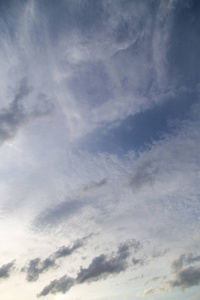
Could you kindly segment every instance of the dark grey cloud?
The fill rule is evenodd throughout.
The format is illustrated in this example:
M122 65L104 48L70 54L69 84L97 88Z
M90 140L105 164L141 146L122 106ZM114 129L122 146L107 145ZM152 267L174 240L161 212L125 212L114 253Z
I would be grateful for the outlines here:
M109 260L106 255L102 254L101 256L95 257L91 263L88 268L81 268L80 271L77 276L76 281L78 283L82 283L86 282L97 281L101 279L105 279L107 277L112 274L117 274L121 272L126 270L127 266L127 264L125 260L118 257L110 258Z
M10 272L11 272L13 268L15 263L13 262L15 261L13 261L9 263L4 265L1 267L0 268L0 278L8 278L10 276Z
M67 292L74 284L74 279L65 275L66 276L61 277L60 279L51 281L49 285L48 285L37 295L38 297L45 296L49 294L63 293L63 294Z
M86 282L88 283L93 281L97 281L102 279L106 279L109 276L118 274L126 270L129 266L127 259L130 256L132 247L137 253L141 246L140 242L134 239L133 239L119 245L118 249L115 254L109 255L102 254L94 258L90 264L86 269L81 267L78 273L76 278L71 278L66 276L66 275L57 280L52 281L49 285L47 285L37 297L44 296L50 293L54 294L58 292L64 293L70 289L73 285L81 284ZM67 251L65 252L64 248L61 248L53 254L57 258L64 255L69 252ZM79 246L79 242L76 242L72 248L75 248Z
M146 161L141 165L137 167L135 174L131 177L130 182L130 187L134 190L132 191L137 191L147 186L152 185L155 183L156 178L158 174L158 168L154 162L150 161Z
M153 257L151 258L154 258L161 257L165 255L169 249L166 249L162 250L157 250L153 252L151 256Z
M80 211L86 204L86 203L73 199L75 200L68 200L58 204L50 208L45 209L40 215L36 217L33 224L35 228L39 227L40 228L44 228L47 226L53 226L58 224L65 220L67 220L73 215Z
M195 256L191 253L187 254L184 254L180 255L180 257L172 262L171 266L172 272L176 272L175 273L179 271L184 267L182 266L188 265L193 263L198 262L200 261L200 255Z
M133 256L132 261L134 266L139 266L137 265L142 266L145 264L145 260L143 259L138 259L134 257Z
M22 270L23 272L27 272L27 277L26 275L27 281L35 281L39 278L40 274L41 274L46 271L50 268L54 266L55 266L55 260L48 258L43 261L39 258L35 258L29 262L28 266L23 268Z
M132 249L135 253L138 252L142 247L141 242L137 240L133 239L132 239L130 240L129 240L125 243L120 244L118 248L117 254L119 259L125 259L129 257L131 253Z
M77 276L76 281L77 283L81 283L95 281L106 278L110 275L119 273L126 270L128 268L128 264L126 260L130 255L131 249L132 248L134 248L134 252L139 250L141 246L139 241L133 239L127 242L120 245L114 257L107 257L109 256L103 254L99 256L94 258L88 268L81 268L80 271Z
M32 88L29 86L26 77L20 81L18 89L15 95L14 99L9 106L9 107L0 111L0 143L2 143L8 139L13 138L19 129L24 123L33 119L47 115L53 110L53 104L44 94L40 94L36 96L37 99L34 106L32 107L30 111L26 111L23 104L28 97L32 93Z
M28 85L26 79L23 79L20 83L18 90L14 98L8 109L3 109L0 113L0 141L3 142L8 139L13 137L16 133L21 124L25 121L26 117L26 115L22 104L22 100L30 94L31 90L31 89Z
M55 260L59 258L60 258L71 255L75 250L83 246L85 238L83 238L83 239L75 241L72 247L66 247L64 246L60 248L53 254L51 255L53 256Z
M45 296L50 293L55 294L59 292L65 293L67 291L74 285L83 283L88 282L97 281L101 279L104 279L111 275L117 274L123 271L125 271L128 266L125 260L125 258L121 258L118 256L110 258L103 254L99 256L94 258L88 268L81 268L76 278L71 278L66 276L66 275L57 280L52 281L51 283L44 288L40 294L38 294L38 297L43 296Z
M170 289L177 288L179 288L183 290L194 286L200 285L200 266L198 265L191 266L185 267L184 266L197 263L198 262L200 262L200 256L198 255L194 255L191 253L187 254L184 254L180 255L178 259L174 260L171 264L171 268L173 276L173 279L165 282L162 285L157 291L166 291Z
M191 266L182 270L177 273L174 279L168 282L170 287L173 288L178 287L182 289L189 288L193 286L196 286L200 284L200 267L195 266Z
M107 183L107 178L102 179L101 181L97 182L93 182L89 184L84 186L83 189L85 191L92 190L98 188L100 188L106 185Z
M85 238L81 239L83 240L79 240L75 241L72 247L68 247L64 246L60 247L57 251L53 253L48 257L44 260L39 259L41 258L36 258L30 261L27 266L25 266L22 270L22 272L26 272L27 274L26 279L27 277L27 281L37 281L40 275L41 274L56 266L56 261L59 259L73 254L74 251L82 246L84 242Z

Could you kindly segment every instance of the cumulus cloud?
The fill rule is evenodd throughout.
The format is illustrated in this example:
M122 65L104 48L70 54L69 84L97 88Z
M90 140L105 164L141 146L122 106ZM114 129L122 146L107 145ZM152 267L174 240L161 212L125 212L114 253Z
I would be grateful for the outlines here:
M84 242L84 238L81 240L79 240L75 241L72 247L66 247L64 246L60 248L53 254L51 255L56 259L61 258L72 254L75 250L83 246Z
M11 262L0 267L0 278L8 278L10 276L10 272L11 272L13 268L15 263L14 262L13 260L12 262Z
M60 292L65 293L70 288L74 285L85 283L88 283L99 280L104 279L111 275L116 275L126 270L129 266L127 259L130 255L130 251L132 246L138 248L138 241L134 240L129 241L126 243L119 245L118 249L116 253L110 256L108 255L102 254L94 258L87 268L81 267L75 279L64 276L57 280L52 281L49 285L46 286L38 296L38 297L48 295L46 294Z
M193 286L196 286L200 284L200 267L198 266L190 266L186 268L185 268L177 273L174 279L168 282L170 288L173 288L178 287L182 289L189 288Z
M84 239L80 240L75 241L72 247L69 247L63 246L53 253L48 257L46 259L42 260L40 258L36 258L30 261L27 266L25 266L22 270L22 271L27 273L27 281L37 281L40 275L41 274L52 268L56 266L56 261L61 258L71 255L74 251L82 246L83 246Z
M63 294L67 292L74 284L74 279L70 277L64 276L60 278L61 279L51 281L50 284L45 287L38 295L38 297L45 296L49 294L63 293Z
M152 288L146 290L142 292L138 292L137 296L139 297L143 297L148 294L151 293L159 294L160 293L165 293L172 290L173 289L178 288L182 290L196 286L200 285L200 266L198 265L190 266L183 268L184 266L189 264L193 264L200 261L200 256L196 254L196 256L191 253L187 254L184 254L180 255L178 259L174 260L171 265L172 274L173 278L171 280L163 281L160 285L160 287ZM165 277L156 277L151 279L150 281L156 281L160 279L164 279L167 277L163 276ZM150 282L148 281L147 280L146 284Z
M200 261L200 255L195 256L191 253L187 254L184 254L180 255L180 257L172 262L171 266L172 272L176 272L175 273L181 270L184 265L188 265L193 263L198 262Z
M105 279L107 277L112 274L117 274L121 272L126 270L127 266L126 261L125 263L124 259L120 259L117 257L111 258L109 259L103 254L93 259L91 263L88 268L81 268L81 269L77 276L76 281L79 283L89 282L93 281L97 281L101 279Z
M119 245L118 250L115 255L115 256L110 257L104 254L101 254L101 255L94 258L88 268L81 268L77 276L76 281L76 282L81 283L95 281L106 278L110 275L117 274L121 272L126 270L129 266L126 260L130 255L131 251L131 247L133 247L134 251L138 251L138 250L140 246L140 242L136 240L132 239L134 240L127 241L126 243Z

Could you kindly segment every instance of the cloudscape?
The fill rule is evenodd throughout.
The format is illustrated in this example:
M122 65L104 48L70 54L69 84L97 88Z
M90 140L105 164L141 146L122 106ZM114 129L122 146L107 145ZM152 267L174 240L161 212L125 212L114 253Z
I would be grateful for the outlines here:
M195 0L20 0L0 0L0 7L0 173L0 299L9 300L70 300L131 300L135 299L154 300L200 299L200 100L200 1Z

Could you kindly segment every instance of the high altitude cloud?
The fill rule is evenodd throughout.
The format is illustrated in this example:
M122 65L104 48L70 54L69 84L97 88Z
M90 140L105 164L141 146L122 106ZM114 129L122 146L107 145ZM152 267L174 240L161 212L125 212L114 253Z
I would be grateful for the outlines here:
M58 250L42 261L40 258L36 258L31 260L26 267L23 268L22 271L27 273L27 281L36 281L39 277L40 275L56 265L56 261L61 258L71 255L77 249L84 245L83 244L84 239L80 240L75 241L72 247L68 247L64 246L58 249Z
M187 299L191 291L199 288L199 219L200 113L199 99L200 67L200 0L114 0L57 0L38 0L12 1L0 0L0 89L1 93L0 110L0 177L1 181L0 222L1 257L17 258L20 270L24 265L24 273L16 277L16 282L10 278L2 288L1 299L12 299L12 291L18 287L16 298L33 298L42 286L38 278L42 274L46 286L40 294L52 298L51 293L66 292L73 286L75 292L72 298L88 299L89 288L88 282L97 282L100 288L97 292L100 298L121 299L125 297L133 299L136 292L150 277L160 279L149 283L159 287L146 286L147 290L142 295L148 298L153 293L172 291L172 297L185 287L185 294L177 297ZM74 241L89 233L98 233L89 245L72 251L73 246L56 248L65 244L66 239ZM104 283L117 275L121 285L118 290L115 285ZM2 276L12 273L8 266L2 269ZM61 264L61 260L68 255L69 264ZM129 281L133 275L138 278L136 284ZM134 235L137 240L125 244ZM182 257L173 256L181 249ZM107 245L116 251L108 253ZM82 287L87 292L78 296ZM183 253L194 253L194 248L197 254L192 256ZM165 256L162 249L169 249ZM22 276L27 276L25 283ZM30 296L29 286L33 292Z

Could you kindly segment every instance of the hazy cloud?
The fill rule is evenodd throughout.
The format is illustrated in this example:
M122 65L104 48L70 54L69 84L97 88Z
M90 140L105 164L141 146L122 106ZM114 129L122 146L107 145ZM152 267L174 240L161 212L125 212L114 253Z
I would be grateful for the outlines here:
M151 287L152 288L149 288L145 290L143 292L139 292L135 295L138 297L144 297L151 294L155 293L157 290Z
M39 216L35 218L34 225L36 227L41 227L52 226L57 224L63 221L68 219L73 215L80 211L85 204L85 203L82 202L78 200L68 200L53 206L55 207L45 209Z
M105 185L107 184L107 179L105 178L100 181L95 183L93 183L89 184L84 186L83 189L85 191L92 190L96 188L100 188Z
M139 189L144 188L148 186L152 186L155 182L156 178L158 174L158 168L155 163L154 163L151 161L146 161L141 165L137 167L135 174L131 177L130 182L130 186L133 190L134 191L141 190Z

